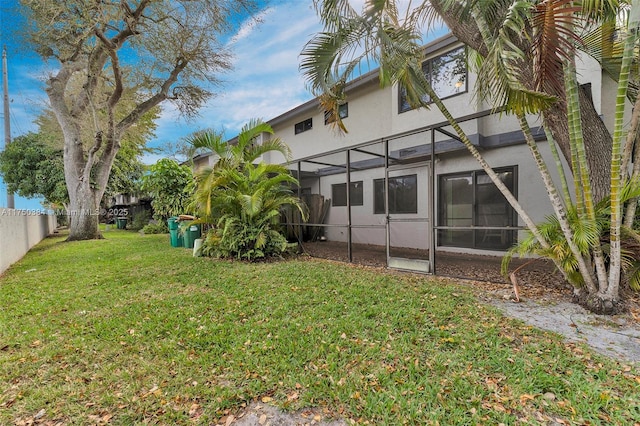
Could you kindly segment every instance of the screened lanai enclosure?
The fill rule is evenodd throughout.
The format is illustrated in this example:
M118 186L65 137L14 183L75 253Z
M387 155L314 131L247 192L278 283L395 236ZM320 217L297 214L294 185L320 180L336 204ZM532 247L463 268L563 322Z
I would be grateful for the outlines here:
M440 275L439 266L443 267L453 259L469 258L472 251L476 257L486 251L497 262L495 270L499 275L499 254L517 242L518 222L514 211L486 174L482 170L460 171L445 165L455 163L455 158L470 155L446 122L298 160L290 164L291 171L299 180L299 195L309 208L310 215L307 223L290 216L287 222L290 236L298 240L303 250L312 255L351 262L382 264L391 268ZM517 165L495 169L500 178L513 192L517 193ZM488 116L489 111L461 118L459 122L463 125Z

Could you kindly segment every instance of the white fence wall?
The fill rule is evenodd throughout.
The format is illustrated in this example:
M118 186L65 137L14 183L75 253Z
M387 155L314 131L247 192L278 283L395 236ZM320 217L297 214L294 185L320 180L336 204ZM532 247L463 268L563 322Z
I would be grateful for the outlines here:
M4 272L9 266L19 260L35 245L54 232L56 228L57 224L55 215L51 214L47 215L28 210L20 210L0 208L0 274Z

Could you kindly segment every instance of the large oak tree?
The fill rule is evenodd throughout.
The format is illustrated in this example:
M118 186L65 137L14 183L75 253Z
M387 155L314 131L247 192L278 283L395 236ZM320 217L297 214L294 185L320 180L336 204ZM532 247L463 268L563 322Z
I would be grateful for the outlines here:
M58 0L20 0L30 23L30 40L43 59L56 61L56 71L46 80L46 91L53 111L64 135L64 161L65 179L69 195L70 229L69 241L100 238L97 213L123 135L148 112L167 100L183 113L192 115L213 95L207 88L218 82L217 75L231 68L230 55L222 40L232 29L232 24L252 15L256 6L252 0Z

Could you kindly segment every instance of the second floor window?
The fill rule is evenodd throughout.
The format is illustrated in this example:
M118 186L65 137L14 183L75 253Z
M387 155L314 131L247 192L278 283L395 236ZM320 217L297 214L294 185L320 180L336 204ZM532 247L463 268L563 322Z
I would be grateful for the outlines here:
M466 55L464 47L461 47L448 52L425 61L422 68L425 75L435 93L442 99L456 95L467 91L467 78ZM413 109L407 100L406 95L406 91L404 87L399 87L399 112L404 112ZM427 96L424 100L427 104L430 100Z
M347 117L348 117L348 103L345 103L338 106L338 114L341 120ZM324 116L325 125L329 124L337 120L335 118L332 113L333 112L327 111L325 111Z
M312 122L312 118L309 118L305 120L295 124L294 128L295 132L295 134L298 134L306 131L312 129L313 125Z

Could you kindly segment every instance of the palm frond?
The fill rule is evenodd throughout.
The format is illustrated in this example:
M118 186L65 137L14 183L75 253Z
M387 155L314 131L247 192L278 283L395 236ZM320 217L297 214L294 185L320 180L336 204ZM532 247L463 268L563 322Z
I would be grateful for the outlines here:
M630 3L626 0L581 0L580 2L581 10L581 14L591 21L595 22L610 21L619 18L618 13L624 5Z
M262 141L262 143L248 146L245 153L245 161L249 162L253 162L266 153L271 152L278 152L283 155L283 156L286 161L291 161L291 149L286 143L279 138L275 138Z
M340 28L340 24L344 17L356 16L358 13L352 6L348 0L314 0L313 2L317 13L325 27L332 31Z
M186 142L195 149L206 149L221 156L224 156L226 144L223 138L224 136L222 132L217 132L213 130L206 130L193 133L192 135L186 138Z
M337 9L340 5L334 1L322 2L323 21L325 25L325 31L317 34L305 46L301 54L302 58L300 68L304 75L312 92L320 98L322 108L337 118L331 124L345 132L346 130L337 112L340 104L345 100L344 89L346 82L350 80L361 63L370 59L380 64L380 83L384 86L395 82L393 68L398 71L399 64L407 63L403 56L409 52L415 57L420 36L411 26L402 24L398 15L398 10L395 0L368 1L361 17L351 9L346 15Z
M487 53L485 57L475 54L470 64L476 68L478 76L476 87L476 94L482 100L488 101L496 108L504 108L507 113L526 114L537 113L547 108L558 99L554 96L522 85L522 74L528 53L519 47L522 35L522 28L526 28L531 18L533 10L531 3L523 1L516 1L507 8L505 14L505 7L496 8L495 12L487 11L479 5L476 13L482 14L481 20L491 19L493 23L500 17L500 23L491 27L497 28L496 33L487 35L490 39L484 41L487 48Z
M553 103L557 101L556 97L545 93L525 88L520 81L524 53L514 44L505 39L497 39L490 47L487 56L483 59L476 57L476 64L480 62L476 88L477 95L483 100L487 100L497 108L504 107L506 112L510 113L535 114L547 108Z
M583 21L578 12L581 12L581 8L573 5L574 0L545 0L537 4L534 11L532 21L534 32L532 47L532 52L534 56L535 89L560 97L564 92L563 64L566 60L572 61L575 57L576 44L583 44L580 38L575 31L575 28L582 25Z
M242 154L243 159L246 161L246 157L244 154L250 153L250 146L256 143L256 140L261 134L266 133L272 135L274 132L271 126L259 119L252 119L243 126L238 136L237 144L232 149L238 154Z

